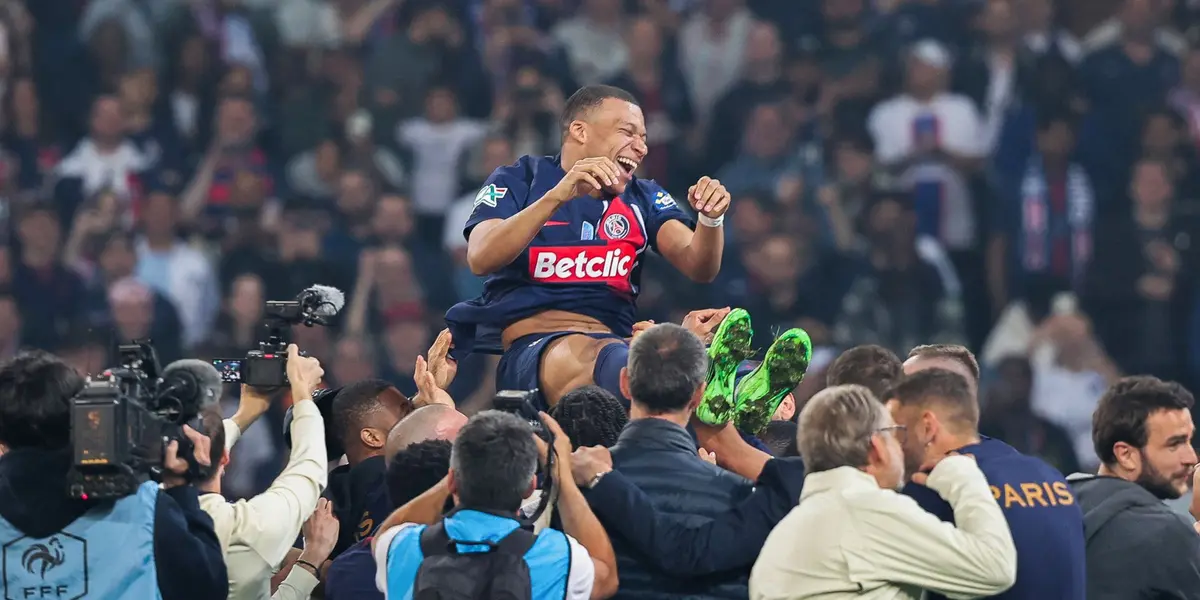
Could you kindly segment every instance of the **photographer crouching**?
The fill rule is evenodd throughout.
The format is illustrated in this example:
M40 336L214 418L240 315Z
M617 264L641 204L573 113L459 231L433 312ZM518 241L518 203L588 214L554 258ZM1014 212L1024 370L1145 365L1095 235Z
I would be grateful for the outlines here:
M204 493L199 503L212 518L227 561L229 599L271 599L270 581L291 548L305 522L313 513L321 493L328 481L324 421L312 398L324 374L317 359L300 355L295 344L287 348L286 373L294 402L291 429L292 447L287 465L267 490L255 497L230 503L221 494L221 478L228 460L228 451L238 435L269 409L270 400L263 390L243 384L238 412L233 418L223 423L218 419L206 418L204 427L218 449L215 461L217 467L211 478L198 484ZM300 556L299 568L293 568L277 597L307 598L319 582L321 567L333 548L310 544Z
M85 387L85 379L58 358L42 351L24 352L0 368L0 442L7 450L0 462L0 544L3 548L5 597L20 598L86 598L95 599L150 598L202 600L227 598L227 571L211 518L199 508L198 490L187 482L198 467L211 467L209 439L185 425L182 430L193 449L192 463L180 457L178 440L167 443L161 458L161 483L146 481L125 497L100 499L83 494L68 495L68 482L76 462L72 449L72 401ZM100 426L100 414L87 412L88 421L74 426Z

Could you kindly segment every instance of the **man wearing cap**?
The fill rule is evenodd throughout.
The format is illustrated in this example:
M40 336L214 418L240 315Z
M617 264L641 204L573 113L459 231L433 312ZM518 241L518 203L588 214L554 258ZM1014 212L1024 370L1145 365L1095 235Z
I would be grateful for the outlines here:
M934 40L921 40L911 47L906 65L905 91L877 105L868 119L868 129L874 140L876 156L881 164L902 173L902 186L910 191L917 217L917 234L933 237L945 248L960 278L983 273L980 255L976 251L978 226L967 181L991 149L992 134L988 133L975 106L968 97L947 91L953 57L947 49ZM969 281L962 282L964 290L986 290L981 279L976 287Z

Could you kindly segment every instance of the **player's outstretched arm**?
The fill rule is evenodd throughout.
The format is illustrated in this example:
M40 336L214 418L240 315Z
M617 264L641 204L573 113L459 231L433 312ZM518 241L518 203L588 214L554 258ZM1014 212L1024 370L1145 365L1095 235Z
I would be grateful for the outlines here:
M607 158L592 158L578 161L558 184L539 199L507 218L482 221L473 228L468 239L467 260L469 268L475 275L484 276L493 273L511 263L527 248L539 231L561 206L572 199L615 184L620 176L618 168L613 161Z
M723 218L730 205L730 195L720 181L707 177L703 177L688 190L688 202L699 216L696 230L692 231L680 221L675 220L664 223L658 233L657 243L659 251L675 268L695 282L709 283L715 279L720 270L724 244Z

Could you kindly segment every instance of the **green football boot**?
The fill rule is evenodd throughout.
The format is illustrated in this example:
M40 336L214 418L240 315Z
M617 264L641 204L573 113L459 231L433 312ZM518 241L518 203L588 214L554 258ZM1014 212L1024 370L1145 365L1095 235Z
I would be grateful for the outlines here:
M734 390L735 378L739 364L754 355L752 344L753 333L750 316L746 310L738 308L731 311L720 323L708 348L709 363L707 384L703 398L695 413L701 421L710 425L721 425L730 421L734 414L735 405Z
M802 329L794 328L786 331L775 340L769 348L763 361L757 367L738 382L735 391L736 405L734 411L734 420L739 429L748 434L757 435L768 424L784 398L801 382L810 364L812 352L812 345L809 335Z

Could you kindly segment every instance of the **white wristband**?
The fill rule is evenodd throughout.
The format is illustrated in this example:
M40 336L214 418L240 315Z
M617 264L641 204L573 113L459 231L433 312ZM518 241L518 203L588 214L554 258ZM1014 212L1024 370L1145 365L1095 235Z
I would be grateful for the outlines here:
M722 226L724 218L724 214L715 218L711 218L701 213L698 216L698 223L703 226L711 228L716 228Z

